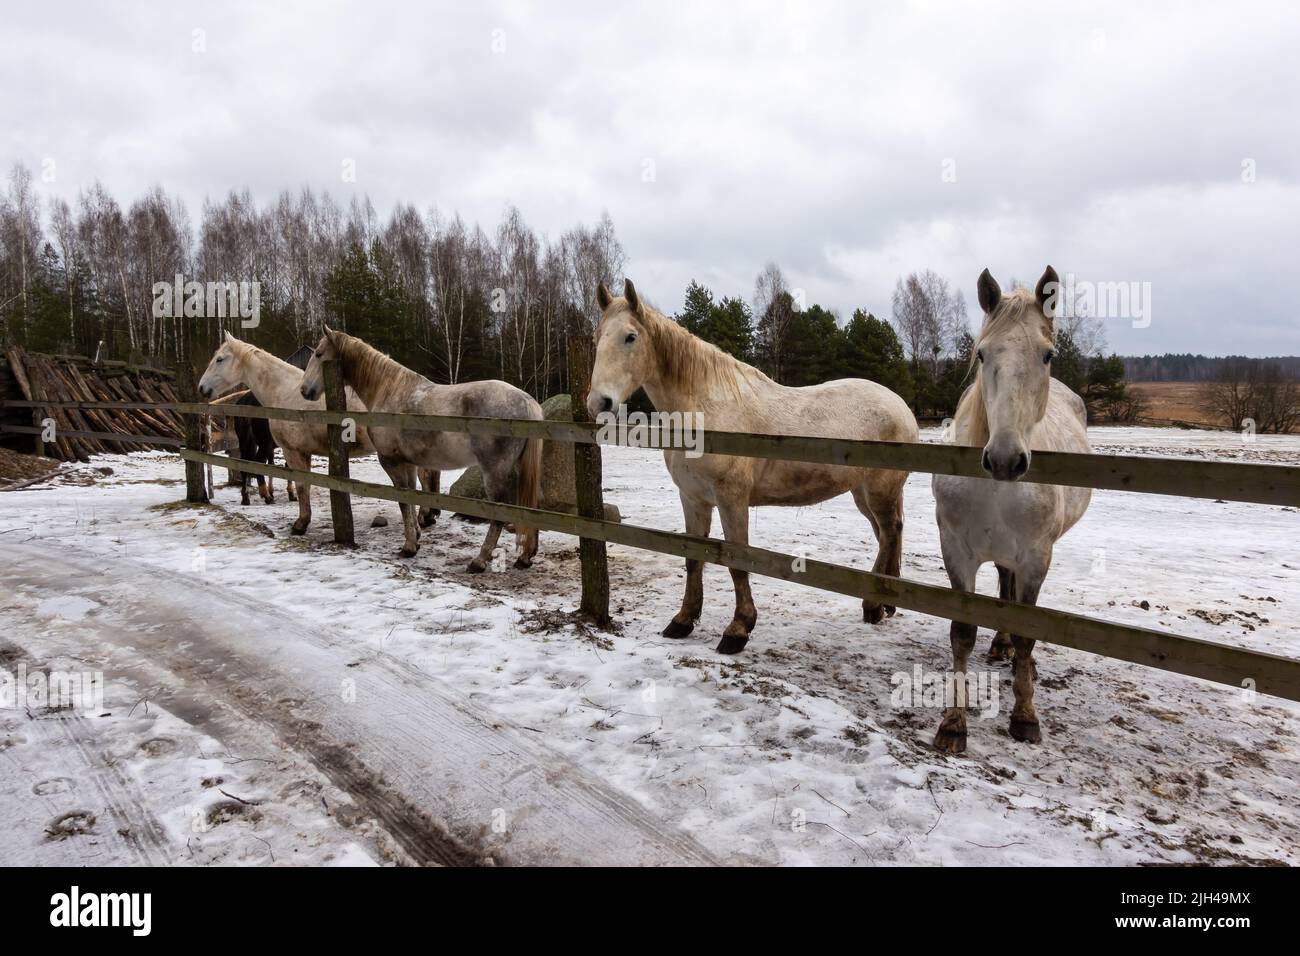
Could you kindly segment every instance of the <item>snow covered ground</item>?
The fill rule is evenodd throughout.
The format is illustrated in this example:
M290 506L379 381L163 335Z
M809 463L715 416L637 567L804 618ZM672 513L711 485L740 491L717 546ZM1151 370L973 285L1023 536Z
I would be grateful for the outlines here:
M359 550L345 553L329 543L328 495L316 491L314 523L305 539L288 536L296 504L239 506L237 489L219 487L216 508L185 508L178 460L159 454L104 457L0 500L0 668L104 672L104 704L76 714L32 705L0 710L0 813L8 823L0 863L276 863L439 862L409 827L420 806L456 785L438 769L445 748L430 700L449 700L549 768L567 764L642 825L681 835L680 850L735 862L806 864L1300 862L1300 709L1298 705L1039 643L1037 705L1046 736L1040 747L1014 743L1004 730L1011 697L1009 669L978 660L999 712L971 719L968 754L945 758L928 746L941 711L896 700L897 675L948 668L947 622L905 611L875 629L862 623L859 601L769 579L753 579L759 621L746 652L729 660L712 651L733 607L727 570L707 567L705 613L694 635L680 642L658 637L680 600L684 569L669 557L612 546L610 575L619 634L590 633L565 619L577 595L576 541L544 532L539 560L529 572L509 568L510 536L488 575L465 573L484 528L443 515L414 560L400 560L395 504L356 499ZM1295 509L1097 491L1082 523L1061 541L1040 602L1052 607L1300 657L1300 540ZM874 550L866 524L847 497L814 508L758 510L752 518L751 543L869 569ZM1091 434L1097 451L1300 464L1300 439L1141 428L1097 428ZM606 496L630 523L680 531L680 508L659 454L606 447ZM904 576L944 585L928 476L912 475L907 489ZM483 845L500 845L520 798L507 779L459 797L483 813L445 822L462 839L480 825ZM367 702L365 674L380 674L391 691ZM354 463L354 476L384 481L376 462ZM376 510L391 518L389 528L367 527ZM996 590L990 567L980 590Z

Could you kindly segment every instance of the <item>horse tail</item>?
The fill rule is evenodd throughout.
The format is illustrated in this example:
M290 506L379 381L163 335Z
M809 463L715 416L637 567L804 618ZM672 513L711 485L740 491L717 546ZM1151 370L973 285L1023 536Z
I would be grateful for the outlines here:
M520 506L535 509L541 507L542 439L531 438L526 440L524 449L519 460L519 480L517 502ZM516 525L517 537L523 544L524 555L530 559L537 549L538 537L538 529L534 527Z

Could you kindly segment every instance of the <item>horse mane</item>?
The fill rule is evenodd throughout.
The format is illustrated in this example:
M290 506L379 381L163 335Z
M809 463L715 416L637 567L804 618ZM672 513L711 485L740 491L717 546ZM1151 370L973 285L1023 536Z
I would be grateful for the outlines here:
M297 368L270 352L243 340L231 338L227 341L239 356L242 361L255 353L262 355L287 368L295 369Z
M341 332L333 332L332 340L339 354L339 358L344 377L358 396L369 405L386 393L387 389L395 386L409 389L421 384L428 384L426 379L360 339Z
M694 396L706 395L711 387L721 384L735 397L740 397L744 386L755 384L774 384L766 374L705 341L649 306L642 304L640 313L636 316L650 338L659 361L659 370L664 386Z
M1048 341L1054 341L1054 326L1052 320L1045 316L1033 292L1024 288L1017 288L1004 295L992 314L986 317L971 353L971 368L976 367L979 348L991 336L1002 333L1014 326L1023 326L1029 320L1037 319ZM977 446L985 445L990 438L987 413L983 398L980 375L977 370L975 380L962 395L953 419L953 431L958 441Z

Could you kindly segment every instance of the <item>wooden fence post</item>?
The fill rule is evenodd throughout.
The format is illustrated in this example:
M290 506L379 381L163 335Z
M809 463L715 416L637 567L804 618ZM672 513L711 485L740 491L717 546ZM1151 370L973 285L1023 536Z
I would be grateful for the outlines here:
M193 503L207 503L209 499L206 478L203 463L186 459L185 463L186 483L186 501ZM176 387L182 402L198 403L201 399L198 394L194 371L187 359L181 358L176 364ZM187 412L184 416L184 448L196 451L207 451L202 434L202 415Z
M36 401L46 400L42 370L33 363L32 367L26 371L32 399ZM43 423L45 416L41 408L35 406L32 410L32 420L33 426L40 430L34 436L34 453L39 456L44 456L46 451L43 436L44 427Z
M606 543L601 540L581 538L579 544L582 592L580 610L599 627L608 628L612 623L609 612L609 584ZM582 518L604 519L602 459L600 445L574 442L573 447L575 466L575 492L577 512ZM570 336L568 343L569 379L573 418L576 423L593 421L586 404L594 358L594 344L591 335Z
M334 542L355 548L354 525L349 493L331 490L330 499ZM349 457L347 445L344 441L344 427L340 424L329 424L327 428L329 451L328 473L333 477L347 479L349 475ZM346 395L341 369L337 361L322 362L326 410L346 412Z

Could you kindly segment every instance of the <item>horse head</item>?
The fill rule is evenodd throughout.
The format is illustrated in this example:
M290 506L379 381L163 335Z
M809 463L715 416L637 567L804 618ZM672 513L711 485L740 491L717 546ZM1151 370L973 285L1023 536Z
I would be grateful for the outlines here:
M978 298L985 317L974 355L979 367L977 380L988 425L988 438L981 459L984 470L996 480L1016 481L1028 471L1031 458L1029 434L1047 412L1054 344L1054 318L1060 280L1049 264L1033 292L1019 288L1005 295L986 268L978 279Z
M613 411L655 375L658 365L649 337L643 306L631 281L625 280L624 296L614 297L602 282L597 288L597 303L603 312L595 335L595 357L586 407L592 416Z
M338 360L339 351L335 338L336 333L326 326L324 333L305 368L300 391L303 398L309 401L316 401L324 392L323 362Z
M210 399L236 388L244 381L242 366L245 344L226 331L224 340L212 357L199 383L198 390L203 398Z

